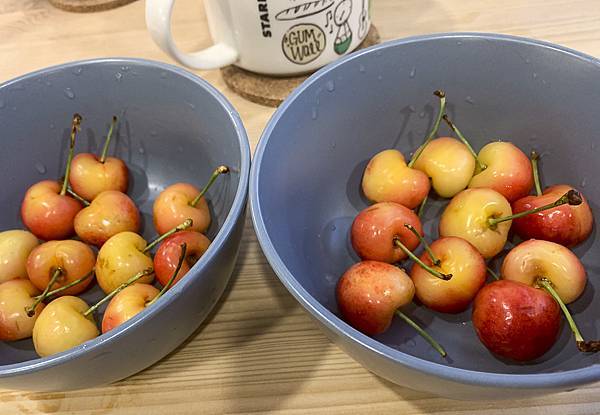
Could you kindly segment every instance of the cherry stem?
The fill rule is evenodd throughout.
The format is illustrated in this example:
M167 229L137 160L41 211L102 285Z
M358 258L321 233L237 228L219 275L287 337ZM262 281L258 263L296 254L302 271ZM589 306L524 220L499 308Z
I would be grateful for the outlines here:
M445 349L435 340L422 328L414 321L405 314L399 310L395 310L395 314L412 327L443 357L447 356Z
M578 328L568 309L554 288L550 280L544 277L537 280L537 284L545 289L555 300L559 305L563 312L575 337L576 343L579 350L583 352L596 352L600 351L600 341L596 340L592 341L585 341Z
M535 213L553 208L564 204L568 204L574 206L580 205L582 202L582 198L579 192L573 189L571 189L554 202L549 204L515 214L504 217L498 218L488 218L488 225L491 229L495 229L498 223L510 220L515 219Z
M69 194L74 198L79 201L86 206L90 206L90 202L85 199L74 191L69 185L67 188L67 193Z
M193 225L193 221L190 217L183 222L165 233L159 236L147 245L142 252L145 253L151 250L152 248L171 235L179 231L187 229Z
M420 219L421 218L424 211L425 205L428 199L428 195L427 194L419 206L418 210L417 211L417 215Z
M404 224L404 226L408 229L418 238L420 242L424 247L430 258L435 266L439 266L441 262L435 255L428 244L425 240L413 226L409 224Z
M488 273L496 280L500 280L500 278L490 267L486 267Z
M155 297L144 306L148 307L154 303L171 287L175 279L181 268L186 256L187 249L187 245L188 244L184 243L180 245L181 249L181 252L178 263L174 272L167 283Z
M488 167L480 161L477 154L472 147L469 142L461 132L456 126L449 118L447 114L444 114L442 118L456 135L466 146L475 159L481 171L485 170Z
M535 150L531 150L530 156L535 187L536 193L537 196L541 196L542 192L539 175L538 160L539 162L539 155Z
M111 123L103 148L99 161L104 164L107 156L109 146L112 136L114 127L116 126L118 119L115 115L114 117L113 115Z
M200 200L204 195L210 188L215 181L219 175L229 173L230 169L226 165L221 165L214 170L209 179L207 183L200 193L194 198L190 204L194 208Z
M83 276L65 285L58 288L47 293L46 298L50 297L66 290L84 281L94 275L94 269L92 269L92 270ZM40 296L37 297L41 297L41 294Z
M120 285L99 301L94 305L89 308L82 315L87 316L97 310L100 306L114 297L115 295L135 282L145 276L152 274L155 271L151 268L148 268L139 272L129 279Z
M443 280L449 280L452 278L452 274L444 274L432 268L424 263L401 242L397 236L393 240L394 244L399 248L415 262L419 265L424 269L434 276Z
M446 98L444 91L440 90L436 90L433 94L439 98L439 102L440 106L438 114L436 119L430 132L427 136L424 142L415 153L407 165L408 167L412 167L419 157L425 148L438 132L441 121L442 116L445 112Z
M39 296L35 297L34 303L30 306L25 308L28 317L33 317L35 314L35 309L39 303L41 303L48 295L48 293L57 280L63 273L62 268L58 267L54 271L52 276L49 282L46 286L44 290Z
M75 141L76 135L80 128L82 117L77 113L73 115L70 137L70 141L69 150L62 187L60 194L63 197L66 193L69 182L69 178L72 160L74 155Z

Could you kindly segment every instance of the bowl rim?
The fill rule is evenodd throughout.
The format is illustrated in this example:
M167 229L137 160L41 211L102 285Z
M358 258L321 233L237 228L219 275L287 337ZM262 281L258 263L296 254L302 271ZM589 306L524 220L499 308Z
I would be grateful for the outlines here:
M392 348L360 332L349 325L325 307L303 288L280 258L268 234L262 214L259 196L259 180L264 153L275 126L286 111L309 86L321 80L331 71L362 56L375 53L381 50L402 45L448 39L466 40L471 39L480 39L523 44L550 49L600 67L600 61L592 56L566 47L543 41L517 36L477 32L451 32L414 36L388 41L350 54L320 69L312 75L290 94L273 114L263 132L254 153L250 179L250 199L251 215L258 240L268 261L285 287L308 312L330 331L342 337L344 342L356 343L363 350L390 359L411 369L452 382L483 387L519 388L524 389L569 388L600 380L600 364L594 364L588 367L552 373L528 374L511 374L486 372L452 367L419 358Z
M237 111L224 95L207 81L195 74L180 67L162 62L147 59L124 57L109 57L73 61L43 68L0 83L0 92L16 82L25 81L49 73L87 66L115 64L155 68L193 82L198 86L208 92L227 114L237 137L240 154L239 183L231 207L224 221L207 250L191 269L196 274L200 274L215 257L232 233L237 220L244 212L248 188L250 167L250 146L247 134L240 116ZM72 360L77 359L98 349L106 343L114 342L161 311L176 299L181 293L189 288L194 278L187 278L182 280L161 296L151 308L147 308L118 327L108 332L68 350L50 356L37 358L7 365L0 365L0 379L27 374L60 365Z

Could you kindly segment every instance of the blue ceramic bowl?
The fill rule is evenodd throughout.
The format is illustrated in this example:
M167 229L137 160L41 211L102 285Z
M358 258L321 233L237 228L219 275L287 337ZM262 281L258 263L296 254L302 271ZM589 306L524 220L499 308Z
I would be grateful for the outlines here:
M76 112L83 115L82 130L78 137L77 150L97 152L103 143L112 114L121 118L116 139L112 144L112 152L126 161L131 173L129 195L137 202L143 216L145 238L153 238L152 203L158 193L168 185L181 181L203 185L215 167L223 162L232 168L231 174L220 178L207 195L214 220L207 234L213 243L187 275L152 306L121 326L73 349L45 358L37 358L31 339L15 342L0 343L0 387L36 390L60 390L89 387L122 379L151 365L173 350L198 327L222 294L234 267L244 222L250 161L249 146L244 128L237 112L215 88L191 73L170 65L135 59L102 59L65 64L32 73L0 85L0 122L3 148L0 157L0 174L4 178L0 201L3 211L0 220L0 229L22 228L19 209L25 191L32 184L43 179L60 177L65 162L71 115ZM91 304L103 296L98 286L84 293L83 298Z
M493 357L477 338L470 321L470 310L458 315L444 315L414 305L406 310L446 347L450 356L444 360L409 327L395 320L387 333L374 338L361 334L339 318L334 291L339 276L358 259L349 244L348 231L354 216L368 204L360 192L360 181L367 161L382 149L397 148L407 154L416 149L429 129L438 105L431 92L438 88L447 91L449 114L478 149L489 140L500 138L514 142L527 152L534 147L542 156L543 181L547 184L568 183L580 187L597 213L600 200L600 182L595 179L600 150L598 104L600 97L600 64L592 57L551 44L521 38L483 34L442 34L393 41L360 51L320 70L306 81L280 107L269 122L256 151L250 181L252 215L259 240L267 258L282 282L336 344L374 373L401 385L457 399L492 399L521 397L568 389L600 380L600 356L579 353L565 323L555 346L543 358L528 364L516 364ZM584 295L569 307L589 340L600 336L600 299L593 294L600 289L600 241L594 235L575 250L590 273ZM424 227L429 239L437 238L437 221L446 201L434 199L426 208ZM444 125L441 134L450 134Z

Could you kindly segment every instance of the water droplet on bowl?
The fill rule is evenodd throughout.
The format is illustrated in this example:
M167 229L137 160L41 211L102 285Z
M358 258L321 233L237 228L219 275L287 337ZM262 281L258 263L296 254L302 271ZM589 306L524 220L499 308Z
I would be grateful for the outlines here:
M128 66L121 66L121 70L124 72L126 72L130 70L130 67Z
M332 230L330 231L335 231L336 230L336 226L335 225L331 225L330 229Z
M413 67L410 72L409 75L409 76L411 79L415 77L416 75L416 69L417 68Z
M326 82L326 87L327 91L332 92L335 90L335 84L333 80L330 80Z
M193 110L195 110L196 107L193 103L187 102L187 105Z
M161 72L160 74L160 78L163 79L165 79L167 77L167 73L165 72Z
M66 88L64 91L64 95L69 99L73 99L75 98L75 94L72 90L71 88Z
M532 75L533 79L537 79L538 75L538 74L534 72Z
M49 128L51 129L55 129L55 124L54 123L50 123Z
M424 111L418 114L419 118L424 118L426 114Z
M318 108L316 107L312 107L312 112L311 117L314 121L315 120L318 118Z
M414 113L416 112L416 108L412 105L411 104L408 108L409 112Z
M364 65L360 64L359 65L359 72L364 73L366 72L366 69Z
M525 61L526 64L530 64L531 62L532 61L528 58L526 58Z
M586 181L587 182L585 178L583 179L582 180L580 184L580 185L583 189L586 185Z
M457 46L460 46L464 43L462 41L458 41L456 42Z
M0 99L0 109L1 109L5 108L6 104L6 102L2 99Z
M121 81L123 76L120 72L117 72L115 75L115 77L117 81Z
M407 347L414 347L416 346L416 342L413 339L409 338L405 338L404 341Z
M179 145L177 148L177 151L181 153L183 153L184 149L183 146Z
M150 134L150 136L154 137L158 135L158 134L155 130L151 130L149 134Z
M10 88L10 90L15 91L21 91L25 89L25 86L22 84L16 84Z
M14 111L17 111L17 107L15 106L14 106L10 108Z
M145 154L145 149L142 147L141 146L138 150L138 151L141 155Z
M378 56L382 56L382 51L378 50L379 51L376 51L375 55L376 53L376 56L380 57Z
M474 104L475 102L471 96L467 96L465 99L465 103L466 102L470 104Z
M591 150L595 150L595 146L596 146L594 141L593 143L592 141L590 148Z
M378 81L382 81L383 77L384 76L380 75L377 77Z
M83 69L80 67L76 67L78 68L73 69L72 73L77 76L78 76L82 73Z
M47 171L47 169L45 165L39 162L36 162L35 164L35 168L39 174L45 174Z

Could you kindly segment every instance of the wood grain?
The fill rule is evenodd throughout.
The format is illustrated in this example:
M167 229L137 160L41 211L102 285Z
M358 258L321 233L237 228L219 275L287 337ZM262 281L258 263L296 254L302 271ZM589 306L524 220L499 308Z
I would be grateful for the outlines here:
M309 414L313 413L346 414L360 413L421 414L427 413L500 415L509 414L600 414L600 384L542 398L501 402L463 402L447 400L393 385L369 373L326 339L314 323L277 280L261 252L251 226L248 221L239 262L229 288L209 320L181 347L156 365L124 381L106 387L65 393L26 393L14 391L0 391L0 414L160 414L245 413ZM144 2L137 2L111 11L89 14L73 14L54 9L44 0L1 0L0 8L0 81L47 66L79 59L108 56L132 56L171 62L150 39L144 24ZM383 40L418 34L447 31L476 31L505 33L534 37L562 44L600 57L600 2L596 0L419 0L374 0L373 17ZM178 0L174 13L175 35L182 49L191 50L211 45L201 1L195 0ZM225 93L241 114L254 147L273 109L242 100L226 87L218 71L206 71L199 74Z

